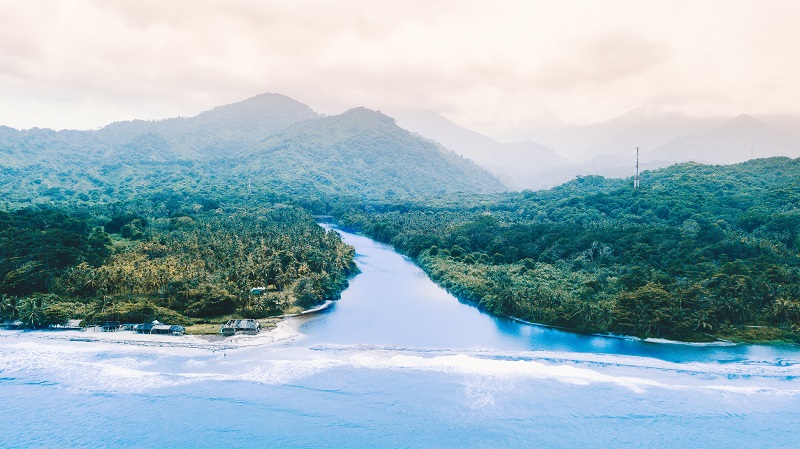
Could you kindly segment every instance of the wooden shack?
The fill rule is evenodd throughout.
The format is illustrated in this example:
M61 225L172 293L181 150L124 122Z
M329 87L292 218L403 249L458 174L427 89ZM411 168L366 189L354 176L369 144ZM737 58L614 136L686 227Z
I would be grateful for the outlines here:
M109 321L102 323L99 327L102 332L113 332L117 331L121 329L121 325L119 321Z
M65 323L52 325L48 326L48 329L53 330L84 330L84 328L80 326L81 320L79 319L69 319L64 322Z
M183 335L185 332L185 327L178 325L174 325L164 324L158 321L154 321L150 323L144 323L135 325L133 329L136 333L149 334L172 335Z
M253 319L231 319L222 325L220 333L226 336L230 336L238 334L256 335L260 330L260 322Z

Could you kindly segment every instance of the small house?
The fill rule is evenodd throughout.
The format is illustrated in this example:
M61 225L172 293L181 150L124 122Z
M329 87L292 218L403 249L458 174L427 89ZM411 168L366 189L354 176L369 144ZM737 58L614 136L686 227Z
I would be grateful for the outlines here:
M141 323L143 324L138 324L134 326L133 330L138 333L146 334L150 334L154 325L153 323Z
M138 324L133 327L133 330L138 333L147 334L174 335L183 335L185 332L185 327L178 325L174 325L164 324L156 320L150 323L146 323Z
M253 319L232 319L227 321L224 325L222 325L220 333L226 336L231 336L240 333L251 335L257 334L260 330L260 322Z
M118 321L109 321L102 323L100 326L100 330L103 332L114 332L120 330L121 326L120 322Z
M185 327L177 325L161 324L156 324L152 326L151 334L174 335L182 335L185 331Z
M80 326L81 320L79 319L68 319L63 324L49 325L47 329L54 330L83 330L83 327Z

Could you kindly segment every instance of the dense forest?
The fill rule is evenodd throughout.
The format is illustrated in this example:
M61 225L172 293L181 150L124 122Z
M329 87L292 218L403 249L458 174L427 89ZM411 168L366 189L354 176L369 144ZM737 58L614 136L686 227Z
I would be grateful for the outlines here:
M105 210L112 213L125 209L127 213L107 217L95 211L64 211L44 209L25 209L0 213L0 291L2 319L20 319L30 328L62 323L69 318L80 318L89 323L104 321L141 322L156 319L184 325L231 314L256 318L305 309L328 299L336 299L347 284L347 278L356 271L353 248L344 244L336 232L326 232L302 209L279 205L256 209L212 209L199 205L179 211L168 217L143 215L121 206Z
M633 189L631 181L585 176L550 190L478 197L458 196L418 203L366 204L341 212L340 223L391 244L417 261L433 279L464 299L472 300L490 312L586 332L608 332L701 341L714 337L746 339L798 339L800 328L800 160L774 157L731 166L708 166L690 163L642 174L640 189Z

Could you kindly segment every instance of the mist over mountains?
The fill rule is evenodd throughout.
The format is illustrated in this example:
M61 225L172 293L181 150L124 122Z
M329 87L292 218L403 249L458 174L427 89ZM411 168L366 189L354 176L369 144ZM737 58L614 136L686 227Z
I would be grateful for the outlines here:
M434 140L464 157L469 158L499 177L511 188L544 186L549 184L547 170L557 167L569 165L570 161L557 154L553 149L529 140L513 143L499 142L477 132L459 126L438 113L430 112L419 112L401 111L392 114L397 120L399 126Z
M691 160L698 162L716 164L730 164L756 158L762 158L780 155L794 157L800 156L800 139L779 130L765 122L749 115L740 115L726 121L699 134L682 137L666 143L645 154L647 160L665 160L671 162L680 162Z
M583 175L600 175L608 177L628 177L634 175L636 147L640 148L640 170L654 169L689 161L711 164L732 164L756 158L776 156L800 157L800 118L789 116L774 116L756 117L745 115L729 118L694 118L684 114L642 108L634 110L608 121L584 126L517 130L493 139L462 127L433 112L401 112L397 114L398 122L403 127L440 142L451 150L473 160L501 178L513 189L535 189L551 187Z

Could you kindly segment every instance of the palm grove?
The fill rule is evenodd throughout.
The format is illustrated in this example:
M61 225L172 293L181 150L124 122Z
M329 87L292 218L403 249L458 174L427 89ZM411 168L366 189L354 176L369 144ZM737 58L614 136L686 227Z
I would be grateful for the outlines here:
M267 209L199 211L152 219L133 214L118 216L106 221L104 228L95 226L102 217L76 213L71 216L59 211L26 209L0 213L0 239L3 318L20 319L29 327L58 324L69 318L81 318L89 322L108 320L138 322L158 319L183 324L236 313L248 317L262 317L310 307L326 299L335 299L347 284L347 277L355 271L353 248L342 242L337 233L324 231L305 211L289 206L275 206ZM260 295L251 294L252 287L266 287Z

